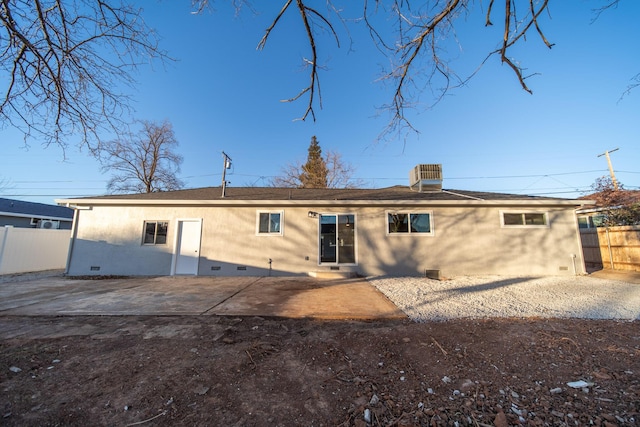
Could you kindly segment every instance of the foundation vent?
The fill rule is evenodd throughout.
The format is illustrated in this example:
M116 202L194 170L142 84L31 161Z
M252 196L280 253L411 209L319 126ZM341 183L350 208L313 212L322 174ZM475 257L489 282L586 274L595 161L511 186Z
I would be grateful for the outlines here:
M410 183L410 187L412 190L421 192L426 191L441 191L443 178L442 173L442 164L421 164L416 166L411 170L409 178Z
M425 271L425 277L431 279L438 280L442 280L442 277L441 270L434 270L428 269L426 270Z

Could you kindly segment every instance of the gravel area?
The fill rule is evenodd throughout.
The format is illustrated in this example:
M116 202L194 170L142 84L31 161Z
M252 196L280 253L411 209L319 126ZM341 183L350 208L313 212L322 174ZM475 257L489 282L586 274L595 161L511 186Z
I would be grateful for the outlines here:
M634 320L640 320L640 285L620 281L599 279L587 276L526 277L486 276L465 276L439 281L426 278L408 277L385 277L368 277L369 282L383 293L413 320L419 322L465 318L513 317L520 318L564 318Z

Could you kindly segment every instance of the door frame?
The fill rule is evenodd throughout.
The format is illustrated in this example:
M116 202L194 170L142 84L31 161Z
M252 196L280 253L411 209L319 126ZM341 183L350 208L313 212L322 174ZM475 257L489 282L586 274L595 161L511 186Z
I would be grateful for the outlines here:
M199 268L200 254L202 238L202 225L203 221L202 218L177 218L175 221L175 234L174 238L172 259L170 275L172 276L176 275L176 268L178 257L178 246L181 241L181 224L187 222L198 222L200 227L200 232L198 236L198 261L196 265L196 270L194 275L198 276Z
M354 212L320 212L318 215L318 225L316 237L317 261L318 266L358 266L358 215ZM321 236L322 230L321 217L324 216L336 216L336 227L338 226L339 220L339 216L344 215L352 215L354 219L354 227L353 234L354 244L353 242L354 250L354 263L339 263L339 251L336 252L336 262L322 262Z

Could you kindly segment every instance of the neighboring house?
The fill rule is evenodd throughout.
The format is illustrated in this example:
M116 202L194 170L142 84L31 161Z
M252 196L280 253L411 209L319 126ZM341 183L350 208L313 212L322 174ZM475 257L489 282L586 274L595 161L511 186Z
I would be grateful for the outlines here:
M0 198L0 227L10 225L19 228L67 229L71 229L74 210L67 207L2 198Z
M597 201L603 198L600 193L596 193L579 198L582 199L586 199L595 200L596 202L593 206L585 207L578 210L576 212L580 229L588 229L606 226L606 216L608 211L615 210L618 205L625 205L626 206L640 203L640 190L617 190L618 192L616 198L617 205L612 207L603 205Z
M418 165L411 174L410 185L376 189L227 188L223 198L221 187L214 187L154 193L56 200L77 210L67 271L68 275L255 275L297 275L336 271L364 275L417 275L444 276L490 274L515 275L570 275L584 273L584 268L575 210L589 201L441 189L441 173L434 179L429 170L440 165Z

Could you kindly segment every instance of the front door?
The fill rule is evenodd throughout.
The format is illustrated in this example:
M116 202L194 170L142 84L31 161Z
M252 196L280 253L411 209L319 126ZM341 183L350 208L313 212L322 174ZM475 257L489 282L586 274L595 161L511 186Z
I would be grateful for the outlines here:
M201 237L201 220L178 220L176 247L174 254L174 269L173 274L178 275L197 275L198 271L200 243Z
M355 215L351 214L322 214L320 217L320 238L319 242L320 260L321 264L356 264L355 235Z

